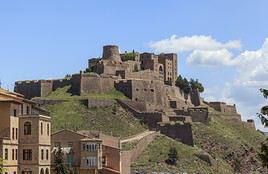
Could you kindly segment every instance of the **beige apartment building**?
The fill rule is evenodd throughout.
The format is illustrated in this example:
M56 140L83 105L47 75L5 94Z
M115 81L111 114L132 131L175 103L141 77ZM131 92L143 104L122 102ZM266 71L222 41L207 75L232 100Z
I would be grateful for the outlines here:
M41 109L36 106L33 102L26 99L21 95L16 93L10 92L0 88L0 158L3 159L3 166L5 170L5 174L50 174L50 168L51 144L50 140L51 132L51 128L50 117L47 117L48 113Z
M117 138L111 136L105 135L101 133L92 131L80 131L76 132L69 130L63 130L53 134L51 139L52 143L52 152L56 152L60 147L64 154L64 161L65 165L70 173L89 174L120 174L121 169L120 150L120 140ZM52 154L51 163L53 167L54 158Z

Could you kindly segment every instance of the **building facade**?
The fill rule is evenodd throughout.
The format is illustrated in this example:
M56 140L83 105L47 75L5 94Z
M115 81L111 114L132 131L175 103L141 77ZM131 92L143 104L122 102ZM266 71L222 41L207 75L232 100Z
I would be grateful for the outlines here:
M35 103L25 99L22 95L16 93L12 93L2 89L0 89L0 120L1 118L0 127L0 156L3 160L3 166L5 170L5 174L50 174L50 145L51 147L50 141L51 127L50 118L47 113L43 110L35 106Z
M121 169L120 150L120 142L118 138L113 137L105 135L100 133L89 131L80 131L76 132L69 130L63 130L52 134L52 152L55 154L60 148L64 154L64 163L67 168L69 172L73 173L86 174L120 174ZM54 161L55 157L53 154L51 159L52 169L53 173Z

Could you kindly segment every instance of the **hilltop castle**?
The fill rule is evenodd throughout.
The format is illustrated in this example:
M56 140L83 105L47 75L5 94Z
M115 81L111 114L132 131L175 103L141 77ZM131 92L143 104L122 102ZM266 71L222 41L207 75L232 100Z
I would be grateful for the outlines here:
M197 106L201 104L202 100L199 95L198 91L193 91L189 94L185 94L182 90L175 86L175 82L177 78L177 54L162 54L156 55L152 53L143 53L133 52L121 54L119 52L118 46L112 45L103 46L103 51L102 58L92 58L88 60L88 67L86 71L82 71L78 74L74 74L66 78L54 80L21 81L15 82L15 91L24 95L27 99L31 99L34 97L41 97L45 96L59 88L70 85L71 87L69 92L73 95L86 95L93 92L106 92L115 89L123 93L133 101L146 102L151 107L147 109L153 110L160 107L185 108L192 106Z

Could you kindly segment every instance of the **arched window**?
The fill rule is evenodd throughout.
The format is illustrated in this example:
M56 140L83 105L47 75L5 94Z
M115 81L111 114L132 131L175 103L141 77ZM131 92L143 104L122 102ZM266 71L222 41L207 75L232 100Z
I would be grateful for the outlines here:
M31 135L31 123L29 122L25 122L24 125L24 135Z
M45 174L49 174L49 170L50 169L46 168Z
M40 174L44 174L44 170L45 169L41 168Z

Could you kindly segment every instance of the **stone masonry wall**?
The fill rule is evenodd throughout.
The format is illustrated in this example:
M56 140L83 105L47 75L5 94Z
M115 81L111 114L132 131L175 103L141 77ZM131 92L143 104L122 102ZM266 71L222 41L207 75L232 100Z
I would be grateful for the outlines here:
M137 159L150 143L155 139L158 134L159 133L155 132L145 137L140 140L139 141L135 148L131 150L127 151L122 151L121 155L122 165L122 174L130 174L131 171L130 168L131 163L135 162Z
M81 79L81 84L80 95L85 95L89 93L100 92L106 92L111 90L114 89L114 83L117 79L118 78L105 77L101 77L95 74L96 75L87 74L83 74L83 75Z
M18 81L20 82L16 82L15 85L14 91L21 94L25 96L25 98L30 99L34 97L40 97L41 95L41 81Z
M185 144L192 146L194 145L193 139L192 130L191 124L187 123L182 124L176 123L178 124L164 124L160 125L159 129L161 134L163 134L169 137L174 139L178 139Z

